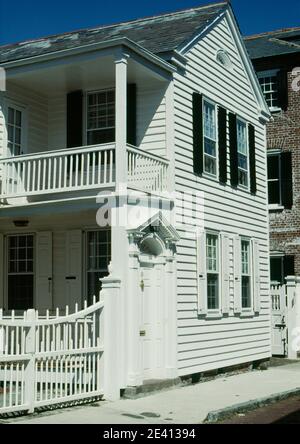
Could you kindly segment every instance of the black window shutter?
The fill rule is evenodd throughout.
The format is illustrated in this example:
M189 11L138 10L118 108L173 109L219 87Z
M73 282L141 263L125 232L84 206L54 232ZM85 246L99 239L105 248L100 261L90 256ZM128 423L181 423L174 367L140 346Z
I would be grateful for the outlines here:
M237 187L238 183L238 163L237 140L237 128L236 115L232 113L229 113L229 125L230 147L230 172L231 184L233 187Z
M227 110L222 107L218 107L218 135L219 157L219 180L222 184L227 182L227 124Z
M257 190L256 179L256 171L255 150L255 129L253 125L249 123L248 130L249 151L249 157L250 177L250 190L252 194L255 194Z
M67 148L77 147L83 145L82 141L83 135L83 120L82 115L83 95L81 90L77 90L67 94Z
M198 93L194 92L193 95L193 101L192 105L193 111L193 168L195 174L202 174L203 170L203 129L202 106L202 95Z
M292 157L290 151L286 151L281 153L281 194L282 204L285 208L290 209L293 204L293 194L292 171Z
M136 146L136 84L128 84L127 87L127 143Z
M284 277L289 276L293 276L295 275L294 262L294 256L290 255L286 255L288 256L284 256L284 262L283 266L284 270Z
M278 103L279 107L283 110L287 110L288 104L288 77L287 79L288 74L286 69L280 69L282 70L278 71L277 77L278 91Z

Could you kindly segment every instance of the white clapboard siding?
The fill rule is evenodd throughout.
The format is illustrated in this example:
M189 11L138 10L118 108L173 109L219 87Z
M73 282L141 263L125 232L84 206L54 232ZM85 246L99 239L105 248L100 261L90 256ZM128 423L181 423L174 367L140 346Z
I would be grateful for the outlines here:
M186 53L187 60L186 77L176 72L174 89L175 137L175 184L177 192L204 193L204 208L195 206L192 217L188 218L188 234L182 224L183 204L177 205L176 226L181 237L177 247L178 323L178 359L180 375L233 365L270 356L270 348L268 296L268 254L266 201L265 126L258 121L257 102L225 17ZM228 110L236 113L255 126L257 175L257 184L258 190L255 196L243 191L232 189L230 185L229 145L227 161L228 181L227 186L220 186L218 182L204 177L196 177L193 173L193 152L192 95L193 91L198 91L212 100L220 104ZM224 247L228 256L228 263L223 258L221 278L226 284L226 289L221 289L223 317L215 319L207 318L198 314L198 280L195 268L197 253L197 243L191 227L194 223L194 230L203 228L203 219L205 228L225 233L228 238ZM238 295L234 278L234 256L237 254L234 241L236 234L255 239L259 244L259 261L260 311L253 316L244 318L236 310L235 294ZM216 52L220 49L227 50L233 65L232 71L221 66L216 60ZM229 135L227 130L227 141L229 142ZM197 201L192 198L190 202Z
M137 146L146 151L150 151L154 154L165 156L166 154L166 115L165 92L160 83L160 85L156 88L146 89L141 88L138 84L137 91Z
M48 98L26 88L22 88L15 84L11 85L10 82L7 82L7 90L5 94L5 98L19 105L25 106L27 113L27 119L30 123L25 134L25 149L32 153L47 150L48 142ZM6 154L5 129L3 124L0 130L0 153L5 156ZM3 123L3 110L0 110L0 129L1 127L1 119ZM1 137L1 133L5 135Z

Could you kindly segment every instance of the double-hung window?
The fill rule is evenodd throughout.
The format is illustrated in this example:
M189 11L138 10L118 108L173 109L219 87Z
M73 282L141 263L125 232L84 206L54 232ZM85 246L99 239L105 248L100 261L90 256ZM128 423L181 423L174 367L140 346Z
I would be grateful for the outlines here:
M208 310L213 309L217 310L219 307L219 237L217 234L207 233L206 236L206 258L207 280L207 306Z
M204 147L204 172L214 176L218 175L217 174L217 141L216 118L216 105L204 99L203 104L203 131L204 141L203 139Z
M279 96L278 91L279 93L278 76L278 70L273 70L269 71L263 71L258 73L259 82L267 104L272 112L280 109L279 104Z
M248 187L249 183L249 151L248 146L247 127L247 123L240 119L237 119L237 140L238 162L238 184L244 187Z
M241 283L242 305L243 309L251 308L252 304L251 291L251 247L250 240L242 239L241 242Z
M280 153L275 153L273 154L269 154L267 159L268 163L268 200L270 205L282 205L281 190L281 157Z
M87 93L86 108L86 121L87 143L89 145L111 142L115 141L115 91L111 89L100 91Z

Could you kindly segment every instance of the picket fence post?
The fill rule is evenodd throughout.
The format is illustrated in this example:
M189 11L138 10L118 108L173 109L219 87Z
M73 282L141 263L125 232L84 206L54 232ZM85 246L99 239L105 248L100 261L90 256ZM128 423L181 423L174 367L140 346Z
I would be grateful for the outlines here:
M35 383L35 360L36 344L35 337L36 317L36 313L34 309L29 309L26 313L26 320L28 324L28 330L26 335L25 344L25 354L29 355L29 359L25 368L24 376L25 388L25 401L28 406L28 413L34 413L35 397L36 390Z
M112 401L120 399L120 390L121 368L120 355L121 357L120 348L121 345L120 324L120 298L121 280L110 272L110 275L101 279L102 284L101 299L104 303L103 315L104 331L104 385L103 383L104 399Z

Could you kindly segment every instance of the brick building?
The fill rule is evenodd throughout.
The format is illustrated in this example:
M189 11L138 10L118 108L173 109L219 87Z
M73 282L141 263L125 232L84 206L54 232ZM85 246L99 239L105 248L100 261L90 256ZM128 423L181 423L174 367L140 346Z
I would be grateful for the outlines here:
M283 282L287 275L300 275L300 28L293 28L246 37L245 43L257 73L259 81L272 114L272 118L267 127L268 184L270 232L270 259L271 281Z

